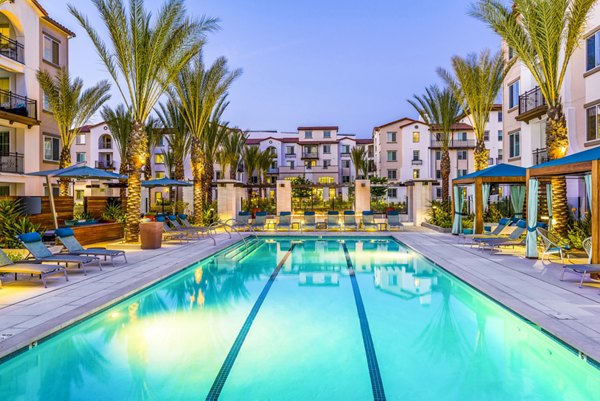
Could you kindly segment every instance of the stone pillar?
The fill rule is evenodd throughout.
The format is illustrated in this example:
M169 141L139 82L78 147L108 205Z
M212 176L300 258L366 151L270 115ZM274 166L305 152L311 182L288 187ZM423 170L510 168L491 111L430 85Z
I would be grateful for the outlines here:
M428 211L432 198L432 193L431 180L412 180L408 182L407 181L408 189L409 215L411 220L414 222L415 226L419 226L426 221Z
M329 201L330 199L330 191L329 187L323 187L322 189L323 193L323 197L322 195L323 201Z
M291 181L287 180L277 180L276 195L276 201L277 215L281 212L292 212L292 190Z
M354 209L357 214L361 214L365 211L371 210L371 201L370 180L355 180L355 202Z
M226 221L230 219L235 219L241 210L241 205L243 186L240 182L233 180L219 180L217 183L218 216L221 221Z

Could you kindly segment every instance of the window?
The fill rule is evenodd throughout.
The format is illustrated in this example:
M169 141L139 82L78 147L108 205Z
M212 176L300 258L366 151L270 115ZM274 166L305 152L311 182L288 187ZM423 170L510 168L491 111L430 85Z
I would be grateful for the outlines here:
M312 131L305 131L305 139L311 139L313 138L313 134Z
M80 134L76 136L76 145L85 145L86 143L86 135L84 134Z
M342 182L345 183L349 183L350 181L350 176L343 176L342 178Z
M86 160L86 153L84 152L77 152L76 155L76 160L78 163L87 161Z
M514 50L513 48L509 46L508 49L508 59L510 60L514 58Z
M413 143L419 143L420 141L420 132L418 131L414 131L413 134Z
M75 192L75 199L78 200L83 200L84 198L84 190L77 190L77 189L73 192Z
M288 167L291 169L289 170L294 170L295 168L295 161L291 160L292 161L288 161Z
M435 160L439 160L437 161L441 160L441 151L436 151L435 154Z
M330 154L331 152L331 145L323 145L323 153L326 154Z
M48 112L52 112L52 108L50 104L48 96L44 93L43 96L43 101L42 106L43 104L43 110Z
M56 137L44 136L44 160L49 161L59 161L60 147L60 140Z
M413 179L419 179L420 177L420 170L418 169L413 169Z
M387 196L390 198L397 198L397 189L395 188L391 188L387 190Z
M598 110L600 106L593 106L593 107L586 109L586 139L589 141L599 139L599 127Z
M486 130L485 132L484 130L484 141L489 141L490 137L490 132Z
M467 169L459 169L457 172L457 176L460 177L467 175Z
M342 163L342 168L350 168L351 166L351 161L349 160L343 160Z
M215 174L215 178L216 180L220 180L222 178L221 175L221 171L216 171Z
M413 159L411 160L416 161L420 160L420 151L418 150L413 150Z
M344 154L350 154L350 145L342 145L341 148L341 153Z
M497 162L498 164L502 162L503 158L503 151L502 149L498 149L498 153Z
M503 120L503 115L501 111L497 113L497 120L498 122L502 122Z
M44 35L43 42L43 59L48 62L58 65L59 63L59 42L53 38L48 36Z
M438 199L442 197L442 188L436 188L436 198L438 198Z
M466 132L462 132L458 134L458 140L463 141L467 141L467 134Z
M258 176L252 176L251 179L251 183L254 184L258 184L259 180L258 181Z
M391 170L387 170L387 176L388 180L393 180L397 179L397 170L393 169L389 169Z
M387 142L390 143L395 143L396 141L396 132L387 132Z
M488 160L488 165L491 166L494 164L494 160L491 156Z
M164 164L165 162L165 155L162 153L157 153L159 154L155 154L155 164Z
M163 171L156 171L155 174L155 179L160 179L165 178L165 172Z
M467 152L466 150L461 150L457 151L457 156L458 160L467 160L468 157Z
M442 178L441 173L441 169L440 171L439 169L435 171L435 177L436 179L440 179Z
M291 145L287 145L286 148L286 155L295 155L295 147Z
M510 158L519 157L520 155L520 132L518 131L513 133L509 134L509 156Z
M0 155L8 155L10 152L10 133L7 131L2 131L4 132L0 132Z
M316 161L314 160L310 160L312 161L305 161L305 168L310 170L311 168L316 166Z
M331 166L331 160L323 160L323 166L325 169Z
M160 204L163 199L163 195L162 192L158 191L156 192L155 193L155 202L156 204Z
M328 139L331 138L331 131L324 131L324 138Z
M387 151L387 161L389 162L393 162L397 161L397 152L395 151Z
M509 91L509 109L511 109L517 106L518 106L519 98L519 82L518 80L513 83L513 84L509 85L508 89Z
M318 182L321 184L334 184L335 182L334 178L329 176L324 176L326 177L320 177L318 178Z
M503 132L502 130L498 130L497 133L497 135L498 141L502 141L503 139Z
M600 65L600 31L595 33L586 40L586 70L588 71Z

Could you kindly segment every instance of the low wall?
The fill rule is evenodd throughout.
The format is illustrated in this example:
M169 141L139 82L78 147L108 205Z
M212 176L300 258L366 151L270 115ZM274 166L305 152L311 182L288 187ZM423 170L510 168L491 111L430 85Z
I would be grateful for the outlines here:
M89 225L71 227L73 230L76 238L82 245L86 245L100 242L116 240L120 239L124 237L124 223L114 223L104 223Z

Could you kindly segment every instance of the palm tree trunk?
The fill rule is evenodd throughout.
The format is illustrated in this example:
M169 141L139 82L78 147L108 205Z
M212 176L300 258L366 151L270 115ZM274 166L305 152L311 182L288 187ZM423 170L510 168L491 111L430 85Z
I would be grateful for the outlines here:
M178 158L175 163L174 179L177 180L184 180L185 178L185 173L184 162L183 158Z
M442 181L442 201L446 203L449 199L449 178L450 174L451 166L450 158L448 149L443 149L442 152L441 164L440 165Z
M549 159L552 160L563 157L567 151L569 143L566 121L562 108L559 103L559 107L550 107L548 111L548 119L546 127L546 133L547 137L546 142ZM566 180L564 176L552 177L552 202L553 230L560 236L566 239L569 227L569 214L567 196Z
M127 242L137 242L139 235L140 212L141 202L141 177L143 164L146 158L147 148L147 139L144 124L137 121L132 122L132 130L128 143L129 155L128 165L130 168L128 182L127 210L126 215L126 236L125 238Z
M203 182L205 198L206 205L210 205L212 202L212 181L214 174L214 163L208 162L205 167L204 176L202 182Z
M125 185L127 182L127 180L119 180L120 184L123 185L120 189L120 195L121 205L124 209L125 203L126 205L127 193L127 187L126 189ZM127 167L126 160L122 160L120 164L119 170L119 174L123 175L127 175L128 171Z
M486 149L483 137L479 138L478 135L476 146L474 152L474 166L476 171L483 170L489 166L489 150Z
M229 175L231 180L235 180L237 175L237 168L231 164L230 166L229 164Z
M152 173L151 156L149 152L146 152L146 154L144 166L144 175L146 180L151 180L152 178Z
M63 169L71 165L71 152L69 146L63 146L61 150L59 165L59 169ZM61 178L59 186L59 196L69 196L69 187L70 179L66 178ZM48 189L51 190L51 188Z
M201 145L195 137L193 140L192 147L191 167L194 181L193 186L193 198L194 220L195 223L202 223L205 204L204 206L203 185L202 181L205 167L204 158L204 153Z

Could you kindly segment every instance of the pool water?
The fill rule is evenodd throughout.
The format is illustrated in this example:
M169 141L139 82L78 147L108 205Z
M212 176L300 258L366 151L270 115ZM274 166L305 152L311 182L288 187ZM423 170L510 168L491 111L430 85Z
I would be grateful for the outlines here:
M600 399L600 371L539 330L392 239L281 237L227 249L140 293L0 364L0 400L291 400L457 400L552 400L587 401Z

